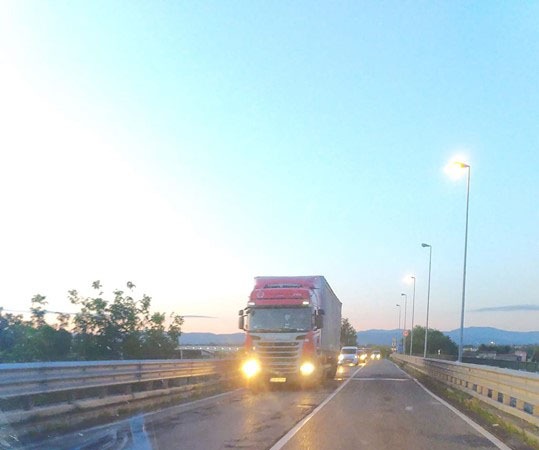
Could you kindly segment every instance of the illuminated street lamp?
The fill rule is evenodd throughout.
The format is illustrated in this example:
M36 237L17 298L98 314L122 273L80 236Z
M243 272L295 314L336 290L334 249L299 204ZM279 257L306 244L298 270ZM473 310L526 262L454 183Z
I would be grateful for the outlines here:
M403 330L406 330L406 326L407 308L407 294L403 293L400 295L405 297L404 316L403 326ZM403 342L403 353L407 353L405 351L405 339L403 335L402 334L401 338Z
M432 246L423 242L421 245L424 248L429 247L429 264L428 287L427 299L426 322L425 333L424 346L424 358L426 358L427 352L428 328L429 330L429 313L430 295L431 273Z
M458 362L462 362L463 346L463 335L464 321L465 301L466 275L467 252L468 230L469 201L470 183L470 178L471 168L469 164L457 161L452 163L450 167L458 169L467 169L467 185L466 208L465 228L464 251L463 276L462 289L462 302L461 311L460 332L459 337L458 358Z
M410 276L411 280L412 278L414 283L413 292L412 308L411 327L411 337L410 351L409 353L411 357L412 355L413 342L414 330L414 322L415 306L415 302L416 282L416 277L414 276Z

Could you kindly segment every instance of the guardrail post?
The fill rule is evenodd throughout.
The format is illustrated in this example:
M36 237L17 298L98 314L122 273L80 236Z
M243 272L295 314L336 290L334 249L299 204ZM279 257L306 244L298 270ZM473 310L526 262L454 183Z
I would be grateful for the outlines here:
M69 391L68 396L68 404L71 404L75 402L78 398L77 391Z
M32 396L25 396L22 403L23 403L23 409L25 410L29 410L33 409L34 405L34 400Z
M105 387L100 387L98 390L98 396L101 400L102 399L106 397L107 397L108 390L107 387L103 386Z
M519 411L524 411L524 401L521 400L517 398L516 401L516 409L521 410Z
M140 382L142 379L142 363L138 363L137 368L137 378Z

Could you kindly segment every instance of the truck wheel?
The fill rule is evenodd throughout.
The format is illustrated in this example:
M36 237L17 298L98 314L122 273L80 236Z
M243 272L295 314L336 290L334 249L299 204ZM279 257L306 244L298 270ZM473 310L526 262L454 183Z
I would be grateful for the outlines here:
M326 378L332 380L330 379L334 379L336 375L338 366L337 364L332 364L326 373Z
M248 380L245 387L251 392L253 393L257 393L263 390L264 390L265 384L263 381L256 379L254 380Z

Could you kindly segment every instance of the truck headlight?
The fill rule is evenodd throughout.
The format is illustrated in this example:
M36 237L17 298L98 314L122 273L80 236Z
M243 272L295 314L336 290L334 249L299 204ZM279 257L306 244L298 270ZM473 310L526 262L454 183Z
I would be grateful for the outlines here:
M304 362L300 367L300 372L303 376L307 376L312 374L314 372L315 368L314 364L310 362Z
M260 370L260 363L255 359L250 359L245 362L242 367L242 370L244 374L247 378L250 378L256 375Z

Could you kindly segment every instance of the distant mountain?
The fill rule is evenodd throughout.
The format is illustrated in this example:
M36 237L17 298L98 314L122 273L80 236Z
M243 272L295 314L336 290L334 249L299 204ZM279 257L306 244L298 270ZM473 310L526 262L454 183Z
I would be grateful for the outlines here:
M464 345L472 345L489 344L491 341L498 345L516 345L539 344L539 331L527 332L521 332L509 331L488 327L469 327L464 329ZM245 337L244 333L219 334L209 333L198 332L194 333L183 333L180 338L181 345L243 345ZM391 346L393 338L399 336L400 329L389 330L372 329L357 332L357 341L360 346L373 345L384 345ZM459 329L455 329L444 333L457 343L459 338Z
M464 345L472 345L489 344L492 342L497 345L516 345L539 344L539 331L522 332L508 331L490 327L466 327L463 332L463 341ZM459 342L460 329L458 329L443 333L451 338L455 342Z
M357 332L357 339L358 345L362 346L371 345L385 345L390 346L392 343L392 339L400 336L401 330L395 329L396 330L391 330L371 329Z
M465 345L473 345L488 344L492 342L498 345L516 345L539 344L539 331L525 332L508 331L489 327L466 327L463 332ZM370 344L377 345L391 345L393 337L399 336L399 330L374 330L358 331L357 336L359 345L366 345ZM457 344L459 338L460 329L454 330L442 333L448 336Z

